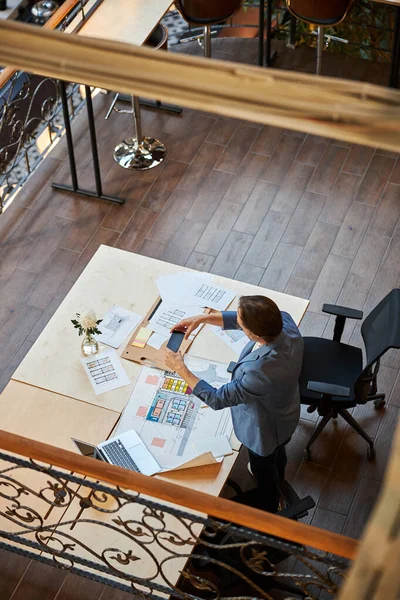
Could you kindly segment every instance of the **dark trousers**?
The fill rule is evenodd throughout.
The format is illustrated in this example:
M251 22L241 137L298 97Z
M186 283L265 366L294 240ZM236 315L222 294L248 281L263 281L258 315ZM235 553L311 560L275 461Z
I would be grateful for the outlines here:
M251 469L255 478L263 500L262 508L270 512L275 512L278 510L279 496L278 484L285 479L285 470L287 463L287 458L285 446L289 440L276 448L272 454L264 457L257 454L248 449Z

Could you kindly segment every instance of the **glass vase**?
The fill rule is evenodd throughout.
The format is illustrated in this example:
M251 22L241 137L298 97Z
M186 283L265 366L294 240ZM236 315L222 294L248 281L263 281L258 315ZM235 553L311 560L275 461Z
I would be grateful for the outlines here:
M81 350L83 355L86 356L97 354L99 350L99 345L97 341L92 335L88 334L84 334L84 337L81 346Z

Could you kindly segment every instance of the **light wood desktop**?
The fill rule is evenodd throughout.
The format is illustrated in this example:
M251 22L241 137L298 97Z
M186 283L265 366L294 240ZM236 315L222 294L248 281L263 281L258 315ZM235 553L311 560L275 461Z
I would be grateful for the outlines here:
M171 4L171 0L103 0L103 1L80 30L79 35L123 42L139 46L143 44L147 38L168 10Z
M80 339L70 321L76 313L89 308L95 310L97 315L102 316L113 304L120 305L143 316L159 296L155 281L158 276L186 271L185 268L106 246L101 246L14 374L11 379L118 412L122 411L127 402L141 368L138 364L124 360L123 365L132 383L128 386L96 396L80 362ZM238 296L245 294L262 294L271 297L281 309L290 313L296 322L300 322L308 304L306 300L214 275L214 281L237 292ZM237 356L206 326L195 339L189 351L190 355L228 364L232 360L237 360ZM127 340L120 347L119 353L123 352ZM238 303L235 299L233 307Z
M71 437L96 444L107 438L118 420L119 413L105 409L21 383L11 381L0 396L1 428L9 432L53 445L66 450L78 451ZM3 461L1 468L14 467L1 477L4 486L6 476L11 478L10 485L14 480L17 488L24 486L25 492L21 497L3 488L4 494L0 496L0 528L4 531L18 531L24 529L18 515L24 516L24 510L18 512L14 522L5 516L8 510L16 508L17 504L7 498L7 492L31 510L35 510L48 523L57 523L66 510L67 503L55 507L50 504L55 499L48 482L56 483L56 479L51 479L48 474ZM78 484L71 482L68 486L71 491L79 488ZM23 536L36 542L34 533ZM42 496L38 493L42 490L47 490ZM33 527L39 524L35 520Z
M72 441L72 437L95 445L107 439L119 419L120 413L115 411L99 407L16 381L11 380L0 396L1 429L9 432L71 451L76 451L76 446Z

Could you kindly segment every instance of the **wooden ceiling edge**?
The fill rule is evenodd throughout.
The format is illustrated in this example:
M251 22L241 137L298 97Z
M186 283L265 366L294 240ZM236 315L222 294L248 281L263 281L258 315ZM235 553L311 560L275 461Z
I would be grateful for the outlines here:
M265 124L298 130L349 142L395 151L400 151L400 92L373 84L270 69L151 50L120 43L51 31L13 22L0 22L0 64L14 64L20 69L42 75L86 84L111 90L140 95L178 104L182 106Z

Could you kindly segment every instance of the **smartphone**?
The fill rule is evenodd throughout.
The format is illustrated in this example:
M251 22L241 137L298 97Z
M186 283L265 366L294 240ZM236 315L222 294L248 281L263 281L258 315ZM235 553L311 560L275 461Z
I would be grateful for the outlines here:
M174 352L178 351L184 338L184 332L178 331L174 331L171 335L169 340L167 344L167 348Z

